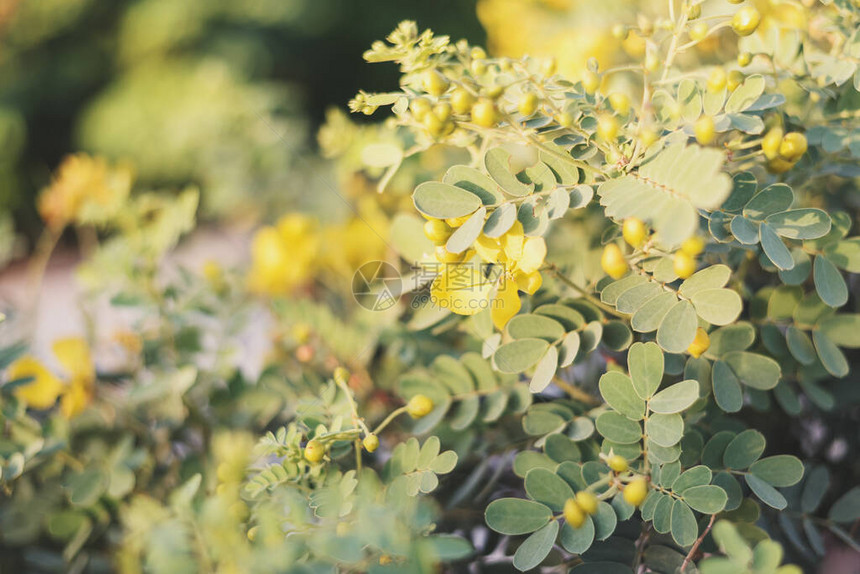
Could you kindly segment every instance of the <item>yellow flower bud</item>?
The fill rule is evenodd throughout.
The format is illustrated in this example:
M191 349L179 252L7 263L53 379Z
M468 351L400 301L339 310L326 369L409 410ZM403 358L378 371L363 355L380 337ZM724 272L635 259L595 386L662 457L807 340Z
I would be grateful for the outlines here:
M710 341L708 333L703 328L699 327L696 332L694 340L688 347L687 352L691 355L696 358L700 357L710 346Z
M518 110L523 116L528 117L534 114L537 109L539 101L537 95L531 92L526 92L523 96L519 103Z
M620 114L622 115L626 115L630 109L631 103L629 98L626 94L618 92L613 92L607 97L612 108Z
M693 257L683 251L679 251L675 253L673 261L673 267L674 271L680 279L685 279L691 276L696 271L696 262Z
M614 243L610 243L605 246L601 259L601 265L603 270L611 277L615 279L619 279L627 273L628 269L628 265L620 248Z
M760 13L753 6L743 6L733 17L731 23L733 29L739 36L750 36L757 28L761 19Z
M325 454L325 449L324 445L315 439L311 439L306 445L304 449L304 457L308 462L317 463L322 460Z
M465 114L470 112L475 100L474 96L466 90L462 88L458 88L451 94L451 108L458 114Z
M453 232L453 230L445 221L437 219L431 219L424 223L424 233L426 237L436 245L444 245L450 237Z
M629 504L638 508L643 503L647 496L649 491L648 483L644 477L638 477L627 484L623 491L623 499Z
M694 123L694 131L697 142L702 145L708 145L714 141L715 137L715 125L712 117L708 115L703 115Z
M806 152L808 148L808 142L804 135L798 132L792 132L787 134L783 137L779 147L779 156L788 161L795 162L799 160Z
M599 137L607 141L612 141L618 136L619 126L617 119L613 116L608 114L603 114L598 117L598 124L597 133Z
M373 453L379 446L379 441L378 437L374 434L369 434L364 438L362 443L364 448L370 453Z
M583 73L581 83L582 81L583 88L587 94L594 94L597 90L600 83L600 79L598 75L594 71L588 70Z
M424 90L434 96L439 96L445 93L450 85L450 82L437 70L428 70L423 77L423 84Z
M481 127L488 128L495 126L497 119L497 115L495 105L489 98L482 98L472 106L471 113L472 122Z
M434 406L433 400L423 394L419 394L412 397L408 402L406 406L407 412L411 417L416 419L421 418L429 414L433 410Z
M637 218L629 218L624 220L622 227L622 234L625 241L634 248L638 248L642 246L647 236L647 229L643 221Z
M684 241L681 246L681 250L692 257L696 256L703 252L705 246L705 242L703 238L699 236L693 236Z
M719 92L726 86L727 76L724 69L719 67L713 69L708 78L707 83L707 89L712 92Z
M576 493L575 502L585 514L592 515L596 513L598 509L598 499L593 493L584 490Z
M608 458L607 463L611 470L617 473L625 472L628 468L628 463L626 459L622 456L613 454Z
M585 522L587 517L583 510L580 508L575 499L571 498L566 501L563 511L564 517L569 525L574 528L580 528Z
M767 159L771 160L775 159L779 156L779 152L784 133L780 127L774 127L769 130L762 140L761 146L764 154Z

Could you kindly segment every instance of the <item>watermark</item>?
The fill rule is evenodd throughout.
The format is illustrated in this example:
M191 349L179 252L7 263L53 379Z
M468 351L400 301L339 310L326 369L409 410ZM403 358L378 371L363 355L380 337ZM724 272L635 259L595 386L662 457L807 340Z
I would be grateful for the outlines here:
M405 280L392 264L381 261L371 261L363 264L353 275L352 290L356 302L364 308L373 311L385 311L396 305L402 295L407 292L416 294L411 301L411 306L416 309L431 304L457 312L475 312L490 308L501 308L503 300L489 296L493 289L503 289L508 278L503 266L474 261L452 263L430 262L415 263L410 268L410 274ZM435 281L441 291L465 295L441 298L434 295L429 286ZM487 296L476 297L464 296L481 292Z
M370 261L359 267L353 275L352 284L352 293L357 303L366 309L373 311L385 311L392 308L398 301L402 292L402 279L397 269L391 264L381 261Z

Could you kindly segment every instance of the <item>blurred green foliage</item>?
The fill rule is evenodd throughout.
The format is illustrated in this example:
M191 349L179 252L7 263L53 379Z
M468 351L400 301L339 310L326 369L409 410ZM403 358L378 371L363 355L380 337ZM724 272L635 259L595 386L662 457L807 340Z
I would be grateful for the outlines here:
M271 198L287 199L302 186L289 181L296 157L314 142L312 136L329 106L341 106L358 87L392 85L397 72L360 65L362 50L404 17L417 18L420 22L478 42L483 40L473 1L409 2L386 0L366 4L343 0L256 0L237 3L224 0L150 0L103 2L92 0L51 0L28 2L12 0L0 10L0 138L5 152L0 160L0 207L14 212L18 229L32 236L38 228L33 199L63 155L78 149L98 153L111 159L134 158L139 182L160 186L200 184L204 213L210 217L264 213Z

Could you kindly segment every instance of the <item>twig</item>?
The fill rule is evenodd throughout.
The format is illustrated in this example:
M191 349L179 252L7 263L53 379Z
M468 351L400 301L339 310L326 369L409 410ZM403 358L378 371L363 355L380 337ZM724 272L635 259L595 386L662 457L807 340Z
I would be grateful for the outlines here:
M680 568L680 572L683 573L685 569L691 562L693 557L702 543L704 539L710 531L716 519L716 514L712 515L708 524L701 536L695 542L686 556Z

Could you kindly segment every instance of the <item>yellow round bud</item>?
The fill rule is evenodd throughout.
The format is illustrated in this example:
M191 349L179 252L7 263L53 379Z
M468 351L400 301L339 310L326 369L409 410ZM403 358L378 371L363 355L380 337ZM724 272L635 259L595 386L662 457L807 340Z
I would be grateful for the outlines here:
M481 60L486 59L487 55L485 50L478 46L471 48L470 57L474 60Z
M311 439L306 445L304 449L303 456L308 462L317 463L321 461L325 454L325 449L324 445L315 439Z
M423 119L422 123L430 135L435 138L445 134L446 122L438 117L431 110L431 113L426 114Z
M588 70L583 73L581 81L584 89L587 94L594 94L599 87L600 82L600 78L597 73L590 70Z
M473 60L470 65L470 69L475 76L481 76L485 74L487 70L487 64L482 60Z
M708 145L714 141L716 135L714 122L712 117L708 115L703 115L694 123L694 131L697 142L702 145Z
M675 253L673 260L673 267L674 271L679 278L685 279L691 276L696 271L696 262L693 257L683 251L679 251Z
M780 147L783 139L784 131L779 127L774 127L769 130L762 140L761 146L764 154L767 159L772 160L778 158Z
M630 109L631 103L629 98L626 94L618 92L613 92L607 97L612 108L620 114L622 115L626 115Z
M451 105L447 103L442 102L433 107L433 114L443 122L447 122L447 120L451 117L452 109Z
M607 274L614 279L619 279L627 273L629 267L620 248L614 243L610 243L605 246L601 258L601 267Z
M424 233L427 238L436 245L444 245L450 237L453 232L452 228L444 221L437 219L431 219L424 223Z
M734 91L738 86L742 84L745 78L744 74L737 70L733 70L728 74L727 81L727 88L729 92Z
M437 70L428 70L423 77L423 84L424 90L434 96L439 96L445 93L450 85L450 82Z
M417 419L425 416L432 412L434 405L433 400L423 394L419 394L412 397L408 402L406 406L407 413L413 418Z
M726 85L727 77L725 70L722 68L718 67L713 69L708 78L707 83L707 89L712 92L718 92L724 89Z
M519 102L518 109L521 115L528 117L534 114L537 109L539 101L537 95L531 92L526 92Z
M634 248L638 248L642 246L647 236L647 229L643 221L637 218L629 218L624 220L622 227L622 235L625 241Z
M649 491L648 483L644 477L638 477L627 484L623 491L623 499L629 504L638 508L643 503L647 496Z
M619 126L617 119L613 116L608 114L601 114L598 118L597 136L607 141L615 140L618 134Z
M690 29L689 34L691 39L697 42L700 42L708 36L709 28L705 22L701 21L695 23Z
M705 242L703 238L699 236L694 236L685 240L681 245L681 250L692 257L696 256L703 252L705 246Z
M584 511L580 508L575 499L571 498L565 502L563 511L564 517L567 523L574 528L579 528L585 523L587 516Z
M608 458L607 463L611 470L617 473L625 472L629 468L627 460L622 456L613 454Z
M737 57L737 62L739 66L744 67L748 66L752 60L752 56L750 52L740 52Z
M749 36L756 30L761 20L761 16L757 9L751 6L743 6L733 17L731 23L733 29L739 36Z
M416 120L420 122L424 120L425 116L432 111L432 105L428 99L421 97L413 99L409 106L412 113Z
M559 125L563 127L567 128L573 125L574 121L573 115L568 112L561 112L556 119Z
M688 20L694 20L700 17L702 12L701 8L701 4L697 4L693 5L689 3L686 7L686 13Z
M378 437L374 434L369 434L364 438L362 442L363 446L369 453L373 453L379 446L379 441Z
M779 147L779 156L791 162L796 162L805 154L808 148L808 142L804 135L798 132L792 132L787 134L783 137Z
M472 122L481 127L488 128L495 126L497 119L497 115L495 105L489 98L481 98L472 106L471 113Z
M472 94L463 88L457 88L451 95L451 100L450 100L452 109L458 114L465 114L470 112L471 108L474 103L475 99Z
M710 341L708 333L702 328L698 326L694 340L688 347L687 352L691 355L696 358L700 357L710 346Z
M784 173L790 170L796 164L793 162L791 162L778 157L767 161L767 170L772 173L779 174Z
M575 502L585 514L592 515L596 513L598 509L598 499L593 493L584 490L576 493Z
M441 263L455 263L461 261L463 257L463 253L453 253L447 250L444 245L437 245L435 251L435 256L437 260Z
M466 215L454 218L446 218L445 221L446 224L453 228L460 227L470 218L471 214Z
M337 367L334 371L333 376L334 380L339 384L345 385L349 382L350 374L348 370L342 367Z
M638 133L639 138L643 145L647 148L657 141L659 136L654 130L649 128L645 128L640 126Z
M629 32L628 28L624 25L619 23L613 26L611 32L613 37L618 40L624 40L627 36Z

